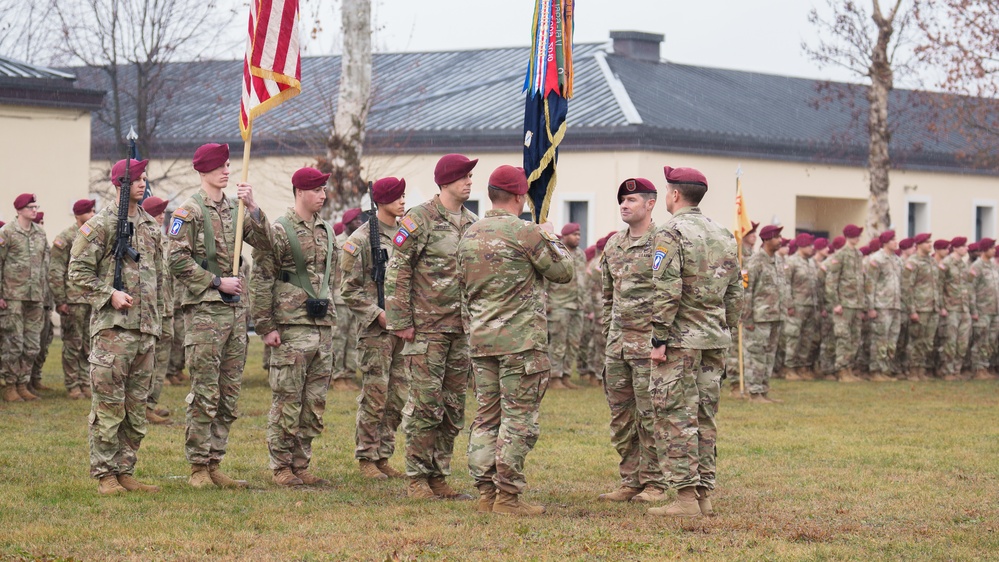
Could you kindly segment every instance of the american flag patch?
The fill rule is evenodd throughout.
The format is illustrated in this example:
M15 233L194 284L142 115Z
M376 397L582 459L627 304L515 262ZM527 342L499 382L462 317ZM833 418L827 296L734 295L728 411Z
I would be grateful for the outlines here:
M80 232L84 234L84 236L88 236L92 233L92 229L88 224L84 224L84 225L80 227Z
M418 226L415 222L410 216L407 216L402 219L401 223L403 227L408 230L408 233L414 233L418 230Z
M357 250L357 246L349 241L344 243L343 248L344 251L352 255L354 255Z

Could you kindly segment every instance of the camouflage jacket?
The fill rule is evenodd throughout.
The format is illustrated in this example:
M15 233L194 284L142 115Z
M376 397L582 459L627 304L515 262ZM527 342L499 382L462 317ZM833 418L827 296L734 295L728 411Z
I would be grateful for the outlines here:
M603 326L602 293L602 283L601 256L593 259L588 265L585 271L588 297L585 302L585 310L586 314L593 314L593 318L592 322L599 326Z
M824 310L828 311L825 294L825 284L827 275L828 259L821 261L819 261L813 258L812 261L814 265L816 273L816 288L817 310L821 311Z
M333 300L336 305L344 305L345 302L342 296L342 282L343 274L342 267L338 267L335 273L335 277L331 282L333 285ZM345 231L336 236L336 244L339 248L343 248L350 236ZM346 323L346 318L342 320ZM393 231L396 229L393 226Z
M865 277L865 289L867 296L867 309L901 310L901 275L902 267L900 258L892 252L883 249L874 253L868 261L867 271Z
M168 233L170 239L168 259L171 273L181 284L174 287L181 292L181 304L185 306L205 302L223 302L219 291L211 286L214 275L207 269L206 253L204 242L204 219L199 203L192 196L174 212ZM214 232L218 267L220 277L232 277L235 243L235 231L238 207L238 201L234 198L225 197L216 204L202 188L199 192L210 215ZM267 249L269 244L269 230L266 217L261 209L258 216L248 212L244 216L244 236L246 242L258 249ZM248 307L247 298L241 298L238 302L229 306ZM241 272L240 277L245 288L247 286L245 277Z
M742 312L742 320L745 326L752 326L760 322L776 322L784 320L789 306L789 296L787 292L783 268L778 265L777 255L769 256L762 247L754 253L749 262L749 286L745 292L746 305Z
M414 208L402 220L392 242L396 248L390 260L386 276L385 289L387 324L390 332L414 327L416 332L445 333L463 333L460 290L457 280L457 249L461 237L478 218L463 206L457 219L459 226L455 226L448 218L449 212L443 205L438 194L435 198Z
M94 337L102 330L115 327L128 330L135 330L158 337L161 332L163 294L159 289L164 280L162 233L154 218L139 206L130 220L135 225L131 245L140 255L139 263L124 258L122 271L123 291L132 297L133 303L126 313L115 309L111 302L116 264L113 254L117 231L117 201L113 201L81 227L72 247L68 278L85 292L91 306L91 333Z
M565 247L573 262L574 277L570 283L557 283L546 279L544 284L548 299L548 308L552 310L568 309L573 310L583 310L585 306L585 301L588 297L585 272L586 268L585 252L578 248L572 249Z
M787 259L787 276L786 280L791 296L790 306L796 308L817 307L819 300L819 289L816 263L813 259L804 257L796 253Z
M740 317L743 291L735 239L731 233L702 214L698 207L686 207L676 211L670 219L657 234L652 268L655 285L655 297L652 320L654 337L667 342L667 347L698 349L723 349L731 346L731 328L736 327Z
M168 255L170 244L170 240L161 230L162 240L163 262L163 281L161 287L163 306L163 315L166 319L174 317L177 306L175 293L176 287L176 282L174 278L170 273Z
M965 260L955 252L944 258L938 266L941 272L940 281L941 279L942 307L950 313L969 312L973 311L972 293L968 266Z
M912 255L906 262L903 269L902 297L903 309L907 314L937 312L941 307L940 278L940 270L932 256L921 257L918 253Z
M971 276L971 281L974 307L972 313L978 315L999 315L999 268L990 260L979 258L970 267L969 272Z
M79 230L79 226L75 223L56 236L52 244L48 272L48 285L53 297L54 305L58 307L64 304L87 304L88 300L82 290L77 286L68 282L68 267L73 243Z
M486 212L485 217L469 227L460 241L457 256L460 288L467 317L471 356L476 357L511 354L531 349L548 350L548 330L544 291L545 279L554 283L569 283L573 281L573 259L559 240L536 224L527 222L506 211L493 209Z
M839 250L827 260L827 273L825 285L825 297L827 307L831 310L838 306L848 309L862 309L866 308L865 283L862 260L863 256L857 249L847 245Z
M384 310L378 306L377 288L371 274L372 264L371 238L369 223L365 223L354 232L344 244L341 265L342 280L341 285L341 294L346 305L360 325L359 338L385 335L389 333L378 324L377 318ZM390 260L394 250L393 238L398 228L395 224L390 225L379 221L380 247L386 250Z
M652 324L655 289L652 273L655 242L657 227L652 222L647 233L637 240L631 240L629 228L618 232L608 240L601 258L602 282L603 328L607 340L606 355L627 358L648 358L651 352Z
M43 228L33 222L27 230L22 229L16 219L0 228L0 299L15 301L48 302L49 298L47 281L49 254L50 248Z
M262 335L272 332L282 325L333 326L337 319L335 309L332 303L327 308L327 314L322 318L312 318L307 315L306 300L310 297L304 289L290 282L283 272L294 274L297 270L295 260L288 241L290 235L296 236L301 247L303 262L314 292L319 296L321 284L325 274L330 236L334 236L333 251L330 267L329 293L324 297L329 299L332 291L333 274L338 268L339 249L336 244L332 226L317 216L311 221L304 221L292 208L283 215L294 225L295 233L288 233L280 222L274 222L271 231L271 241L269 246L255 247L253 251L253 266L250 284L251 315L255 323L255 331Z

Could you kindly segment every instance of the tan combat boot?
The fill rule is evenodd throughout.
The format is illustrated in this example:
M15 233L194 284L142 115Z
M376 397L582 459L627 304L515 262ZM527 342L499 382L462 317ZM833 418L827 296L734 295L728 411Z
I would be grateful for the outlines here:
M801 381L815 381L820 377L810 368L802 368L797 371Z
M78 387L74 387L68 391L68 397L73 400L78 400L83 398L83 394Z
M380 471L385 475L390 478L401 478L405 477L405 474L395 469L389 465L388 459L379 459L375 464L379 471Z
M737 384L731 388L730 395L731 398L741 400L746 398L746 397Z
M428 485L435 495L442 499L465 501L470 501L473 499L470 495L458 492L450 487L443 476L428 477Z
M560 379L563 386L567 389L574 390L580 388L579 386L571 382L568 376L565 376Z
M549 381L548 390L559 389L566 389L566 387L563 383L561 378L551 378Z
M853 373L851 369L847 368L841 370L836 373L836 379L841 383L852 383L861 382L862 380Z
M799 382L803 380L797 368L786 368L785 371L785 380L793 382Z
M154 409L147 407L145 413L147 422L154 425L160 425L171 424L170 420L157 415Z
M978 369L973 376L972 380L992 380L992 376L988 372L986 369Z
M772 397L769 396L769 392L765 392L764 394L763 392L763 397L767 400L772 403L782 403L785 401L783 400L778 398Z
M677 491L677 499L672 503L667 506L648 509L647 513L651 515L661 516L684 517L701 517L701 510L698 501L696 487L692 486L681 488Z
M366 478L378 480L384 480L390 477L381 471L374 462L367 460L359 460L359 468L361 475Z
M705 486L696 486L697 494L697 502L702 516L709 517L715 516L714 515L711 501L709 496L710 492Z
M16 387L17 394L25 401L31 401L38 400L39 397L31 393L28 389L26 384L17 384Z
M99 478L98 489L99 493L103 495L109 495L127 493L127 490L120 484L115 475L109 475Z
M153 409L155 410L154 411L158 416L166 418L170 416L171 414L170 410L167 409L163 407L157 407Z
M320 478L314 475L306 468L300 469L293 469L293 473L306 485L311 486L327 486L331 483L326 479Z
M545 514L545 507L532 505L521 501L518 495L498 490L497 494L493 507L493 513L509 515L524 515L528 516Z
M218 462L211 462L209 465L209 475L213 483L217 486L223 488L248 488L249 486L248 482L244 480L236 480L228 476L221 470Z
M15 385L7 385L3 387L3 400L6 402L16 402L23 401L17 391Z
M774 402L767 398L764 393L750 393L749 403L762 404L769 404Z
M407 487L407 498L424 500L437 498L437 496L429 486L426 478L416 477L410 479L410 481Z
M295 475L291 468L287 467L282 468L274 471L273 480L278 485L286 487L300 486L304 484L304 483L299 477Z
M92 392L89 386L81 386L80 389L82 393L87 400L92 399Z
M121 474L117 476L117 481L122 487L128 491L157 492L161 489L157 486L144 484L135 479L132 475L126 474Z
M30 390L37 393L40 392L48 392L53 390L53 389L44 385L40 379L30 381Z
M892 379L884 373L880 372L872 372L870 375L870 380L873 382L892 382Z
M482 483L477 486L479 493L479 497L477 505L477 512L492 512L494 503L497 495L497 490L494 484L490 483Z
M666 492L661 488L654 486L646 486L642 492L634 496L631 500L632 502L651 503L662 501L666 499Z
M602 501L623 502L627 502L629 501L643 491L639 488L634 488L623 485L613 492L602 494L598 496L598 500Z
M192 464L191 467L191 476L189 479L189 484L196 488L202 488L214 485L208 470L208 465Z

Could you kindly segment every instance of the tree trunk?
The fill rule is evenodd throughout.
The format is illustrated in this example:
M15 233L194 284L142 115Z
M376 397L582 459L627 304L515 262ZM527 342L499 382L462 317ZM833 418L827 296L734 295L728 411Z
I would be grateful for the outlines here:
M888 114L889 95L893 87L893 72L889 58L888 51L893 31L894 19L900 3L895 5L888 17L883 17L877 0L873 0L873 19L878 29L878 36L872 52L869 72L872 83L868 93L869 109L868 125L869 135L869 154L868 169L870 177L870 192L866 231L872 237L888 229L891 223L890 211L888 198L890 181L889 176L890 169L889 144L891 134L889 129Z

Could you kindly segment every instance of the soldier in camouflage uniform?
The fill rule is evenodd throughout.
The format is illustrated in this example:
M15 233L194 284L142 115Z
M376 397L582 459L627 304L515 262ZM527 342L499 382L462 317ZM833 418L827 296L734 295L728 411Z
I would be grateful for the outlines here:
M611 442L620 456L619 471L621 480L617 490L598 496L602 501L633 501L650 502L664 499L666 483L658 463L653 430L653 410L649 391L651 368L649 345L652 335L653 299L654 295L652 273L656 227L652 219L652 211L656 203L656 188L650 180L643 178L629 178L620 185L617 196L622 219L630 227L613 235L607 242L601 264L603 283L603 316L606 341L606 364L604 385L611 416L610 424Z
M744 328L745 357L744 362L746 385L751 401L759 403L773 403L781 400L769 397L769 382L774 370L778 344L783 322L789 309L790 296L788 292L783 270L776 257L780 247L782 226L766 225L761 230L759 235L762 245L750 259L748 266L749 283L745 293L745 305L742 310L742 321Z
M469 470L480 493L477 511L519 515L544 514L545 507L531 505L519 499L527 485L523 471L526 456L533 448L539 436L539 407L548 386L551 365L547 351L549 334L545 309L545 285L574 283L574 260L566 247L554 236L550 222L542 226L519 219L527 200L528 183L523 169L501 165L489 177L488 195L493 207L463 235L458 248L458 265L463 305L466 310L478 408L467 447Z
M254 248L254 263L250 286L251 312L257 332L271 352L268 378L272 393L272 403L268 418L266 438L269 452L269 467L273 472L273 481L280 486L327 485L328 481L311 474L312 443L323 431L323 420L334 359L333 332L338 319L330 301L330 284L338 267L339 251L332 226L319 217L326 195L325 187L330 175L310 167L298 169L292 177L294 205L272 225L272 246Z
M114 494L129 491L156 492L158 487L140 483L134 477L136 455L146 431L145 407L153 370L155 342L160 333L162 294L159 290L164 275L161 231L155 221L139 205L145 190L145 168L148 161L130 160L127 184L122 185L127 161L123 160L114 165L111 172L112 181L119 190L129 190L128 217L134 228L130 243L140 256L138 263L123 257L122 270L123 290L113 288L116 266L113 250L117 241L118 196L82 226L73 244L68 276L69 281L87 294L92 307L91 330L93 337L90 359L90 374L94 395L89 419L90 474L99 480L98 489L101 494Z
M894 366L896 378L903 380L908 378L909 369L908 352L909 316L905 309L904 301L900 313L900 329L896 349ZM900 258L901 278L901 293L903 300L906 291L910 289L906 284L905 265L907 261L916 251L914 239L910 237L900 240L896 254Z
M6 383L3 393L3 399L8 402L38 400L37 396L28 390L33 363L40 350L47 295L45 291L49 246L44 230L33 222L39 208L33 194L22 194L15 199L14 207L17 212L17 218L0 229L0 310L3 314L3 333L2 356L0 360L0 376Z
M95 200L82 199L74 202L73 211L76 222L56 236L52 244L48 281L56 309L60 316L61 337L63 342L62 357L62 366L64 374L64 382L70 398L75 400L90 396L91 391L88 359L91 347L90 334L90 305L82 290L78 287L69 283L67 277L71 249L80 227L94 215Z
M596 333L595 314L593 313L592 294L590 285L591 281L589 270L597 253L595 244L584 249L585 267L581 270L574 270L574 275L582 275L583 293L581 316L583 323L581 338L577 351L577 361L581 382L591 386L599 384L594 368L591 362L593 341Z
M968 252L966 237L957 237L950 241L951 252L939 265L941 276L942 307L947 313L942 325L942 340L939 347L938 374L948 381L961 380L961 368L968 349L973 318L971 312L974 306L968 263L964 259Z
M184 294L186 293L186 287L172 275L168 275L167 283L171 284L170 291L173 296L173 307L174 313L172 331L173 335L171 345L170 354L167 361L167 368L165 380L171 384L179 386L191 378L184 373L185 357L185 347L184 343L186 331L184 321L184 315L182 311ZM169 236L166 241L169 247Z
M550 355L552 364L550 388L578 388L570 380L572 361L577 355L582 335L584 299L587 295L584 272L586 267L585 254L579 247L580 235L580 226L575 223L569 223L562 228L561 235L562 243L573 259L573 271L578 272L571 283L545 282L548 306L548 324L550 340Z
M222 487L247 487L246 482L232 479L218 468L225 454L231 425L238 416L237 405L246 357L247 335L247 305L245 297L236 302L225 302L244 293L245 279L232 276L234 262L242 257L235 254L235 227L238 209L236 200L226 197L223 191L229 180L229 145L205 144L194 153L193 165L200 175L201 189L174 212L169 231L170 243L169 261L171 273L180 281L186 330L185 339L187 369L192 379L192 388L185 400L187 404L185 454L193 469L189 484L198 488L211 485ZM258 250L269 248L269 228L265 215L254 202L251 185L238 183L238 197L245 205L244 225L247 241Z
M999 339L999 270L994 262L996 252L994 239L984 238L978 242L980 256L970 267L971 282L974 295L974 314L977 318L974 323L970 349L972 362L971 366L974 380L991 380L995 377L989 373L990 362Z
M725 371L731 385L731 396L735 398L743 398L742 391L740 387L739 360L740 348L738 338L738 326L734 326L731 333L732 345L727 349L725 360ZM748 274L748 262L753 254L755 245L758 240L758 222L751 222L752 228L743 235L741 247L738 249L741 254L741 275L745 278ZM742 310L742 302L739 309ZM745 341L742 342L744 349ZM742 337L745 339L745 332ZM741 316L739 322L741 325Z
M898 243L894 231L889 230L880 234L881 249L869 256L867 273L865 277L865 290L867 297L867 306L871 335L869 342L870 348L870 366L871 380L875 382L885 382L894 380L896 347L899 337L901 309L901 261L895 253L898 248Z
M169 273L166 258L169 248L169 239L163 235L163 269L166 273L161 286L161 297L163 304L161 327L161 334L156 343L153 374L148 397L146 411L147 422L158 425L171 423L167 418L170 414L169 410L158 406L167 371L169 360L169 355L173 347L174 331L173 331L175 311L174 306L173 279ZM162 233L165 216L165 210L168 202L162 198L150 196L141 203L142 208L155 220Z
M796 253L787 259L786 281L791 297L788 313L783 330L786 341L785 362L787 370L786 378L790 381L797 381L814 378L811 369L811 353L818 340L820 330L818 277L816 264L812 257L815 253L814 238L811 234L801 233L795 237Z
M358 325L341 295L342 273L339 267L335 273L334 285L334 300L337 309L338 327L334 334L334 347L335 361L333 371L333 389L339 391L346 391L355 392L361 389L354 381L358 365ZM344 231L337 236L338 247L342 247L346 244L347 240L359 227L362 223L363 212L358 208L352 208L344 212L342 224Z
M649 514L672 516L709 516L713 514L709 496L716 483L716 416L727 348L731 345L731 332L740 317L743 290L736 242L731 233L702 214L698 206L708 188L706 177L693 168L673 168L666 166L664 171L668 185L665 195L667 210L673 215L658 233L653 264L655 291L653 322L651 393L655 416L655 434L659 463L670 487L677 488L677 500L666 507L649 509Z
M813 246L815 250L812 260L815 266L817 287L816 294L817 303L816 310L817 336L813 339L811 348L808 355L811 372L799 373L803 380L819 380L827 375L831 375L832 367L832 362L828 353L824 357L822 353L826 340L832 338L832 324L825 301L825 285L826 267L825 263L831 252L831 246L827 238L822 237L815 239Z
M409 393L409 381L402 352L404 341L386 330L387 321L384 309L379 306L378 289L372 276L373 263L370 225L366 223L354 231L343 247L341 295L359 327L358 349L362 374L362 386L358 401L355 435L355 454L362 476L375 479L400 478L405 475L388 464L395 450L395 436L402 419L402 411ZM376 215L368 219L379 221L379 247L390 257L394 251L393 237L398 229L397 221L405 214L405 180L389 177L376 181L372 186L372 200L378 205Z
M940 318L941 300L939 277L940 271L931 253L932 249L931 235L923 232L915 237L916 252L905 263L902 272L902 307L909 320L907 351L909 367L907 379L913 381L926 380L932 371L932 360L935 336Z
M32 364L30 380L28 390L40 397L41 392L54 390L42 384L42 369L47 358L49 348L54 338L54 325L52 321L52 313L55 308L52 292L48 284L48 273L49 261L45 261L46 271L43 281L45 289L45 300L43 318L43 326L40 336L40 349ZM44 212L38 212L33 222L44 228Z
M463 206L470 196L472 170L477 162L459 154L449 154L440 159L435 168L435 181L441 192L432 199L414 208L402 220L393 240L395 251L390 261L385 284L387 329L406 341L403 352L411 382L410 396L404 409L406 438L406 473L410 480L407 492L412 499L438 498L470 500L470 496L455 491L447 483L455 439L464 425L464 406L470 368L468 336L462 324L460 291L457 281L457 250L460 237L478 218Z
M587 267L587 290L589 294L587 318L592 322L593 330L588 352L588 363L594 374L593 386L601 386L604 379L606 356L606 341L604 325L602 294L603 289L602 280L602 256L607 240L615 233L611 233L598 240L595 246L596 250L594 258Z
M866 303L862 255L857 248L862 228L851 224L844 227L843 234L846 243L828 261L825 286L826 305L832 313L835 342L835 362L833 367L836 379L842 383L857 382L861 380L852 373L852 366L861 343L860 337L862 320Z

